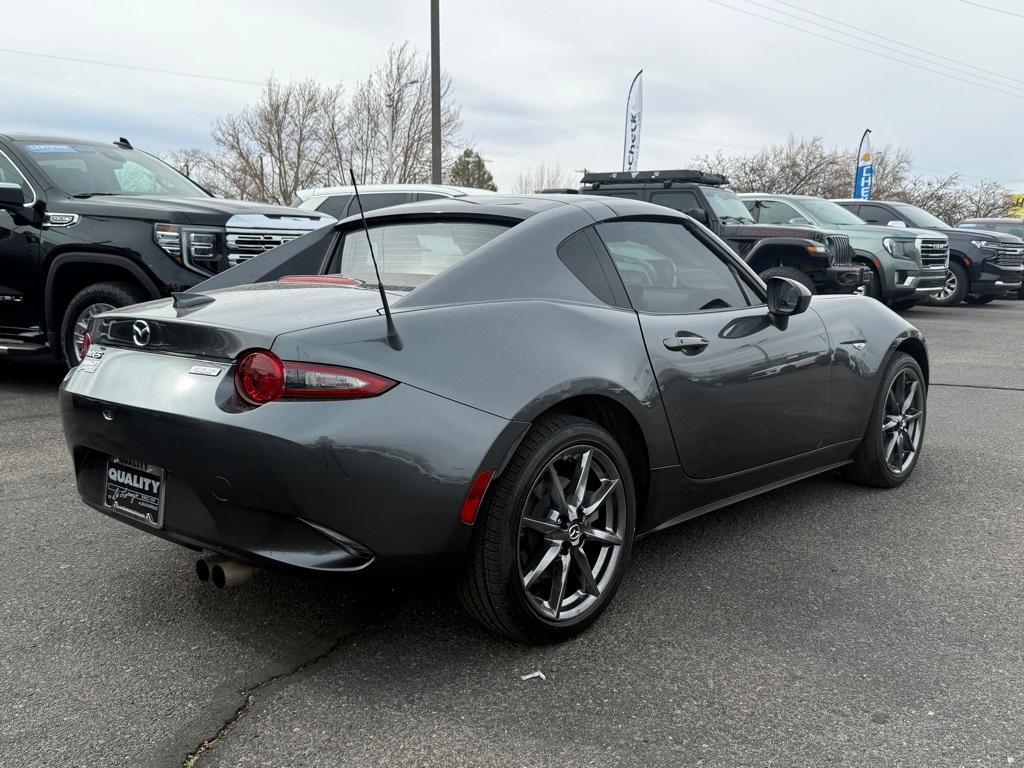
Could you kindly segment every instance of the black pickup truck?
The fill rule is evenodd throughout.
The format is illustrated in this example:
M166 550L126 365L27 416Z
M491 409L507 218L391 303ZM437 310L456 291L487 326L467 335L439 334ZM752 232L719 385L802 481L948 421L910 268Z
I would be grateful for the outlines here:
M186 289L238 263L333 221L329 216L312 211L218 199L157 158L134 148L125 139L109 144L51 137L0 134L0 355L48 352L76 366L87 326L94 314Z
M724 176L693 170L664 170L639 172L586 173L582 179L580 192L587 194L640 199L686 213L709 228L750 264L761 277L781 276L797 280L816 293L852 293L871 277L863 268L853 263L853 253L846 234L803 225L767 225L755 223L745 205L727 185L728 181Z

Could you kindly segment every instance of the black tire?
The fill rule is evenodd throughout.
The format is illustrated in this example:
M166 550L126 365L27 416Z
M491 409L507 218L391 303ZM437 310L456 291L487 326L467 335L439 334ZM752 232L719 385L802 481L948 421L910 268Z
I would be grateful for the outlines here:
M75 340L76 326L81 319L87 316L90 310L106 311L112 308L119 308L146 300L139 286L124 282L105 282L88 286L79 291L71 300L65 309L61 322L61 352L68 366L75 367L80 363L79 351Z
M867 267L870 273L870 280L859 289L855 289L855 293L859 293L865 296L881 301L882 297L881 284L877 270L872 265L865 262L857 262L862 266Z
M782 266L772 267L760 273L760 277L766 281L771 277L782 277L794 280L802 284L813 294L817 293L816 287L811 279L807 274L800 270L792 267Z
M902 484L910 476L920 457L924 439L927 411L927 390L923 373L916 360L908 354L896 352L890 361L882 378L865 434L854 456L854 462L843 468L843 473L848 479L863 485L884 488L892 488ZM919 429L916 447L907 465L900 471L894 471L887 461L887 439L883 429L886 418L887 399L894 383L906 370L915 378L920 388Z
M542 419L530 429L502 474L490 488L473 533L471 549L459 586L459 597L466 610L492 633L521 643L538 644L558 643L577 635L593 623L607 607L618 588L630 554L636 519L634 485L627 458L614 438L599 425L584 419L563 414ZM592 467L604 461L613 465L619 481L607 496L609 506L614 507L621 535L620 544L610 548L598 595L587 595L580 573L571 583L576 584L582 612L568 618L543 616L526 582L523 542L536 533L523 523L529 508L552 507L552 497L535 493L559 458L577 449L593 450ZM561 568L571 571L577 562L566 553L569 543L551 544L545 534L541 546L556 548L561 562L548 566L552 586ZM572 545L580 548L593 545L601 549L604 545L594 541ZM548 572L538 566L537 573ZM609 553L618 548L615 558ZM595 569L602 560L596 557ZM537 522L531 510L530 519Z
M915 299L910 300L906 300L893 302L892 307L893 310L903 312L911 309L920 303Z
M968 305L984 305L992 302L998 297L994 295L974 296L968 295L965 300Z
M948 270L946 291L950 288L950 281L954 284L953 290L948 293L944 298L940 298L936 295L929 298L928 303L935 306L950 307L959 305L967 296L970 284L970 279L966 269L958 262L950 261Z

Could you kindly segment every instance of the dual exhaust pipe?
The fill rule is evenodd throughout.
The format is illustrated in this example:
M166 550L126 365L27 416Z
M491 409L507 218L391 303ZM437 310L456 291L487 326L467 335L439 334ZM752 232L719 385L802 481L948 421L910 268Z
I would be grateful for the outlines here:
M200 582L212 582L218 589L224 589L241 585L250 580L260 570L253 566L216 554L205 554L196 559L195 568L196 574Z

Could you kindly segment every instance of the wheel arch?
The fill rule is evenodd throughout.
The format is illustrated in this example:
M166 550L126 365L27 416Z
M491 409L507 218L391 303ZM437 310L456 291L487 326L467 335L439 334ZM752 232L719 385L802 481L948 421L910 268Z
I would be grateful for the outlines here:
M611 434L625 453L633 480L636 495L637 529L641 531L644 518L648 512L647 506L650 495L650 450L647 437L639 421L627 407L617 400L604 394L588 393L572 396L551 405L532 416L530 422L536 422L550 415L562 414L575 416L593 421Z
M785 238L787 239L777 239L763 240L756 244L744 259L754 271L760 273L769 268L777 266L786 266L795 268L805 272L821 271L827 268L828 262L826 255L816 257L807 252L806 248L812 241Z
M60 318L65 308L76 292L89 285L107 281L132 282L142 288L150 299L160 298L161 294L154 280L138 265L125 257L108 254L80 253L64 253L53 259L47 272L44 297L46 327L49 335L59 333Z
M913 357L920 367L924 376L925 384L928 385L930 381L930 371L927 350L923 341L917 337L911 336L899 342L895 347L892 354L898 352L902 352L908 354Z

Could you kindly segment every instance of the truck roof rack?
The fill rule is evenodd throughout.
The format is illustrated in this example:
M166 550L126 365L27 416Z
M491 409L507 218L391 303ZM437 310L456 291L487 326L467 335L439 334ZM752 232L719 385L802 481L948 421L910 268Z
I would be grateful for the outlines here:
M619 172L587 172L580 183L589 184L594 188L615 185L661 183L667 185L674 183L697 183L715 186L723 186L729 183L725 176L698 170L659 170L661 171Z

